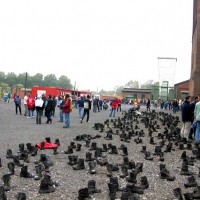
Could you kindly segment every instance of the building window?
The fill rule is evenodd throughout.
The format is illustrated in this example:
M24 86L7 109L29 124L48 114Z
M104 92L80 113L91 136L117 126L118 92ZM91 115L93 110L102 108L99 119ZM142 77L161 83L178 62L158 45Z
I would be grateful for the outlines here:
M137 94L134 94L134 99L137 99Z
M145 99L145 94L141 94L141 99Z

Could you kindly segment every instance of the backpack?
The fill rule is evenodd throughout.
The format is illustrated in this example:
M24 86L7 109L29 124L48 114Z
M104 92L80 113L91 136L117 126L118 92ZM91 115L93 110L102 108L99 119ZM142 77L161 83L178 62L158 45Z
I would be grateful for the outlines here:
M85 101L84 102L84 107L85 109L89 109L89 102Z

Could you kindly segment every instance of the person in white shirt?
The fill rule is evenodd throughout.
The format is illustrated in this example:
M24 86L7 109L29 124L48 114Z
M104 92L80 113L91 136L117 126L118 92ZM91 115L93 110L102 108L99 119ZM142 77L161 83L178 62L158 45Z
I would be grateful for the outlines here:
M41 117L43 112L44 106L44 102L41 98L41 95L38 95L36 101L35 102L36 116L36 122L37 124L41 124Z
M27 110L28 112L27 103L27 99L28 97L26 93L25 92L24 101L23 99L25 111L24 116L27 116Z

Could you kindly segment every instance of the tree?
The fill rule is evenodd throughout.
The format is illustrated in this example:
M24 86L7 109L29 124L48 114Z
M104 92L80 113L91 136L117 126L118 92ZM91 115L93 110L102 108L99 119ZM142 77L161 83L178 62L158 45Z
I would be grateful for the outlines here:
M141 85L141 89L151 89L151 85L156 81L150 80L147 81L147 82Z
M125 87L123 86L115 86L115 91L116 95L117 95L121 96L122 94L122 89Z
M6 77L6 82L9 86L13 86L17 84L17 75L15 73L11 72L7 74Z
M0 87L8 87L9 85L5 83L1 82L0 85Z
M60 77L57 84L58 87L63 88L72 89L73 87L70 80L67 76L63 75L61 76Z
M25 85L26 73L21 73L23 74L18 74L17 79L17 84L20 84Z
M23 86L23 84L17 84L17 86L16 84L17 88L22 88Z
M53 87L56 87L58 82L56 77L55 74L48 74L50 75L46 75L44 78L44 86L51 87L49 86Z
M43 75L44 74L38 73L33 76L32 77L32 85L35 86L44 86Z
M139 82L137 81L132 81L132 80L128 82L125 86L127 88L139 88Z
M102 88L99 92L100 95L106 94L108 93L104 90Z
M6 76L4 72L0 72L0 83L3 82L5 82L6 78Z

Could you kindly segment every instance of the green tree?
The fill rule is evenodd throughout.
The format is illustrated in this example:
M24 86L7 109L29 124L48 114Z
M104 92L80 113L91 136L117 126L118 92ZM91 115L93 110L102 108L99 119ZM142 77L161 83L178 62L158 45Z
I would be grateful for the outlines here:
M0 74L0 83L3 82L7 81L6 80L6 74L5 73L1 71Z
M44 74L38 73L33 76L32 77L32 85L35 86L44 86L43 75Z
M151 80L147 80L149 81L145 81L147 82L141 85L141 89L151 89L151 85L154 84L155 81Z
M23 86L23 84L18 84L16 85L18 88L22 88Z
M9 85L5 83L1 82L0 85L2 87L8 87Z
M116 95L121 96L122 94L122 88L123 90L124 86L115 86L115 91Z
M70 80L67 76L63 75L59 77L57 85L58 87L63 88L72 89L73 87Z
M44 86L51 87L56 87L58 82L57 78L56 78L55 74L48 74L50 75L46 75L44 78Z
M22 74L18 74L17 79L17 84L20 84L25 85L26 73L20 73Z
M107 91L106 91L102 89L99 91L99 93L100 95L107 94Z
M15 73L11 72L7 74L6 77L6 82L9 86L13 86L17 84L17 75Z
M128 82L125 86L127 88L139 88L139 82L137 81L132 81L132 80Z

